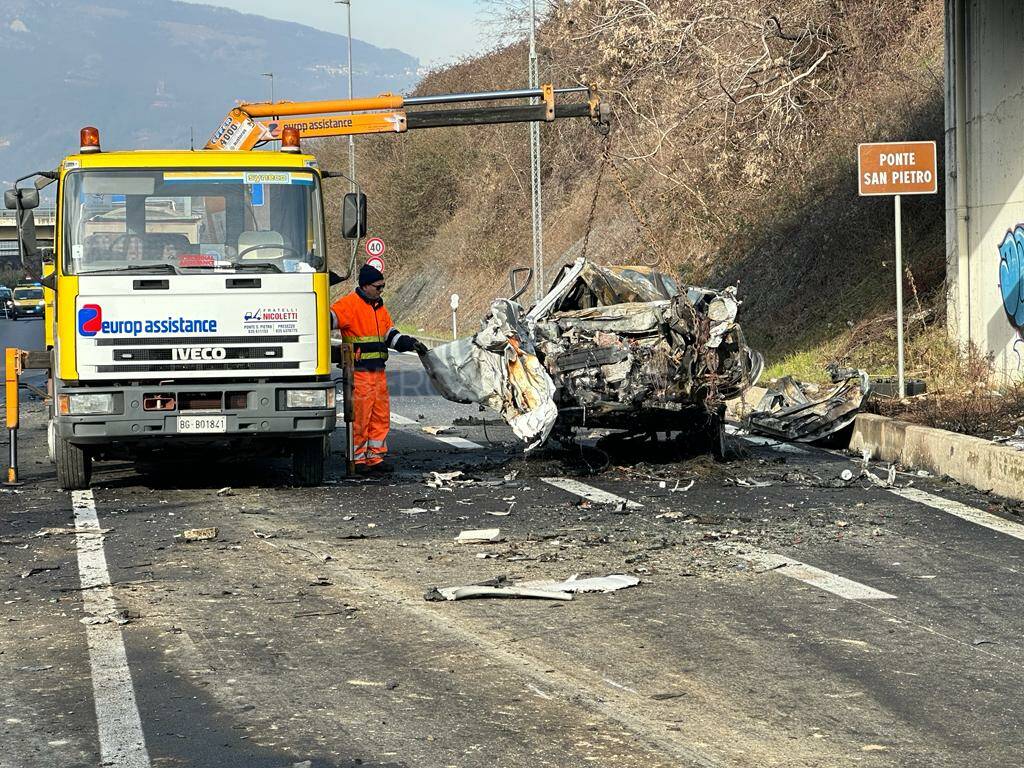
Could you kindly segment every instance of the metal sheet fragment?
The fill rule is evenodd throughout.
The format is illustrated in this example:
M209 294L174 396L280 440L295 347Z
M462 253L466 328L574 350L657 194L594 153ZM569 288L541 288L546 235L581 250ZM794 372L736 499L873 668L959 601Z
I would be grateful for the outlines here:
M769 388L756 408L747 418L746 425L750 431L790 441L813 442L827 438L851 424L871 394L871 378L863 371L833 367L829 370L834 386L822 396L815 385L802 383L789 376L779 379L773 387Z

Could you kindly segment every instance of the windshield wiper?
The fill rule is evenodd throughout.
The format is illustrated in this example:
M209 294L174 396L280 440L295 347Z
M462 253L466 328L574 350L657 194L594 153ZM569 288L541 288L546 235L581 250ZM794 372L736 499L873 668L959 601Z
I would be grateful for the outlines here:
M146 264L130 265L117 268L89 270L76 273L80 275L100 274L109 275L124 272L154 271L177 274L182 274L178 268L174 265L169 263L156 263L152 264Z
M187 268L191 269L214 270L225 272L231 269L238 271L257 271L270 270L276 272L284 272L277 265L269 262L257 262L253 263L239 262L231 262L212 265L198 265Z
M249 270L256 271L263 269L269 269L276 272L284 272L277 264L270 262L257 262L253 263L231 262L230 266L235 269L241 271Z

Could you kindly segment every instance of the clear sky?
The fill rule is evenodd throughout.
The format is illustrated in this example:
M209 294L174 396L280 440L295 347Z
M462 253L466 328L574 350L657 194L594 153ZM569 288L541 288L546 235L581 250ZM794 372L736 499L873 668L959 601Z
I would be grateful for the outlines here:
M423 65L443 63L463 55L479 52L486 45L480 34L479 17L475 0L352 0L352 36L381 48L396 48L419 58ZM346 34L346 9L344 5L336 5L334 0L184 0L188 2L226 7L243 12L295 22L341 34Z

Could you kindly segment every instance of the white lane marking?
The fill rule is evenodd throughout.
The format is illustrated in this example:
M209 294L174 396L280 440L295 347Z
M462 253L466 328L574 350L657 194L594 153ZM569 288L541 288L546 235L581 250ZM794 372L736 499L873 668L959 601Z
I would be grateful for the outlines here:
M120 626L115 621L103 624L87 624L85 628L89 652L101 758L103 765L115 768L149 768L150 763ZM75 520L78 564L85 616L106 617L116 610L93 493L88 491L72 491L72 503Z
M544 477L543 482L593 502L612 505L624 504L626 508L635 509L643 508L643 505L625 498L572 479L552 477Z
M896 596L787 557L760 550L754 549L736 554L742 559L794 579L798 580L846 599L855 600L873 600L896 599Z
M460 437L455 436L433 435L433 438L450 445L466 450L483 450L484 446Z
M483 450L484 446L461 437L441 435L434 435L424 432L424 436L429 437L461 449L468 450ZM391 411L391 419L392 423L403 426L418 425L417 421L410 419Z
M1024 525L1006 520L998 516L965 504L951 500L911 487L889 489L892 493L901 497L939 510L976 524L1024 541Z

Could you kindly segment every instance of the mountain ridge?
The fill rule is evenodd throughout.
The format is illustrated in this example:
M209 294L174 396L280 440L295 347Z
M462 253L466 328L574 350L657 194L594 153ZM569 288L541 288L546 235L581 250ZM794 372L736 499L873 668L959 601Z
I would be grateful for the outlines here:
M270 83L261 73L273 72L276 97L291 100L334 98L347 96L347 38L298 24L211 6L163 0L6 0L0 10L0 48L15 76L8 78L4 88L13 119L0 128L0 182L7 184L18 175L55 165L63 155L75 149L80 126L97 125L107 148L188 148L192 137L200 147L237 100L264 101L270 96ZM359 95L408 91L420 77L418 59L395 49L384 49L353 39L354 94Z

